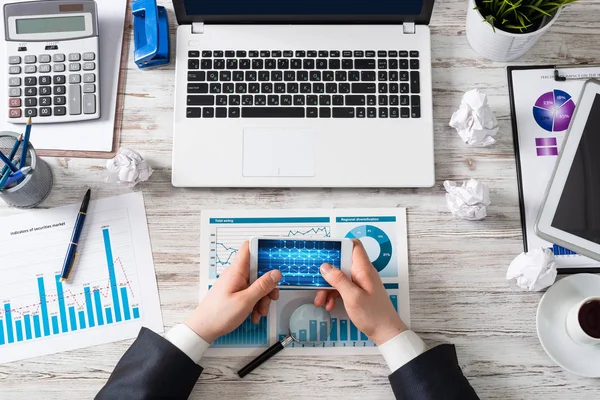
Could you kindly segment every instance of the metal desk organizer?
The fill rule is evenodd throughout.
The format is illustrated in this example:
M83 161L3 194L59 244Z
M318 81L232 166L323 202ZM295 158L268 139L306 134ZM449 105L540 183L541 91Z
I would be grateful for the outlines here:
M167 12L165 8L156 4L156 0L134 0L132 7L134 34L134 60L139 69L147 69L170 63L169 36L169 32Z
M35 207L44 201L51 192L53 185L53 174L48 164L38 156L32 144L30 144L28 148L27 160L24 166L29 166L33 169L20 183L0 191L0 199L4 200L8 205L19 208L31 208ZM7 154L9 149L14 145L15 141L21 135L14 132L4 131L0 133L0 150Z

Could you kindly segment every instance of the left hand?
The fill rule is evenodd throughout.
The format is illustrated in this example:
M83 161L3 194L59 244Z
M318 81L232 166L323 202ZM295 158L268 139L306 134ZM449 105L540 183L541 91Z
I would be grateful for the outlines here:
M249 245L247 241L241 246L232 265L227 268L215 283L190 317L185 321L186 325L207 342L211 343L218 338L231 332L241 325L251 312L252 323L257 324L262 316L267 316L271 300L277 300L279 296L279 291L276 287L282 276L280 270L273 270L265 274L251 285L248 284L250 275L250 262Z

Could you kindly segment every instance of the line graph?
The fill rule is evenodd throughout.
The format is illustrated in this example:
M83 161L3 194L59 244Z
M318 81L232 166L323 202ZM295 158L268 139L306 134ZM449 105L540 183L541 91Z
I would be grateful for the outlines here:
M293 237L324 238L331 237L331 229L330 225L310 225L302 224L291 228L288 226L275 225L257 226L218 226L211 235L211 277L215 278L219 276L227 266L231 265L239 249L240 244L253 237L259 236Z

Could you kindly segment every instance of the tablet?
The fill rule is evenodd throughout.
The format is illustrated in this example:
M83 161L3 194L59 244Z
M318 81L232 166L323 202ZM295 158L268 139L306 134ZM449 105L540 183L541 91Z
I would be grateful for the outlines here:
M585 84L566 137L543 203L535 225L535 233L544 239L594 259L600 260L600 81L590 80ZM554 107L561 107L558 103Z

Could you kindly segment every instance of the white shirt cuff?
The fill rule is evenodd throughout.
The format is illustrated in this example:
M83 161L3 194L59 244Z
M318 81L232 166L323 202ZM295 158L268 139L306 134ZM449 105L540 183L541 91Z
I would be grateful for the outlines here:
M180 324L175 326L166 333L164 337L175 346L181 350L185 354L195 363L199 365L199 363L205 351L209 348L210 344L208 343L199 336L191 329L187 326L183 324Z
M378 347L380 351L387 363L392 373L394 372L418 356L427 351L427 347L417 334L410 330L406 330Z

